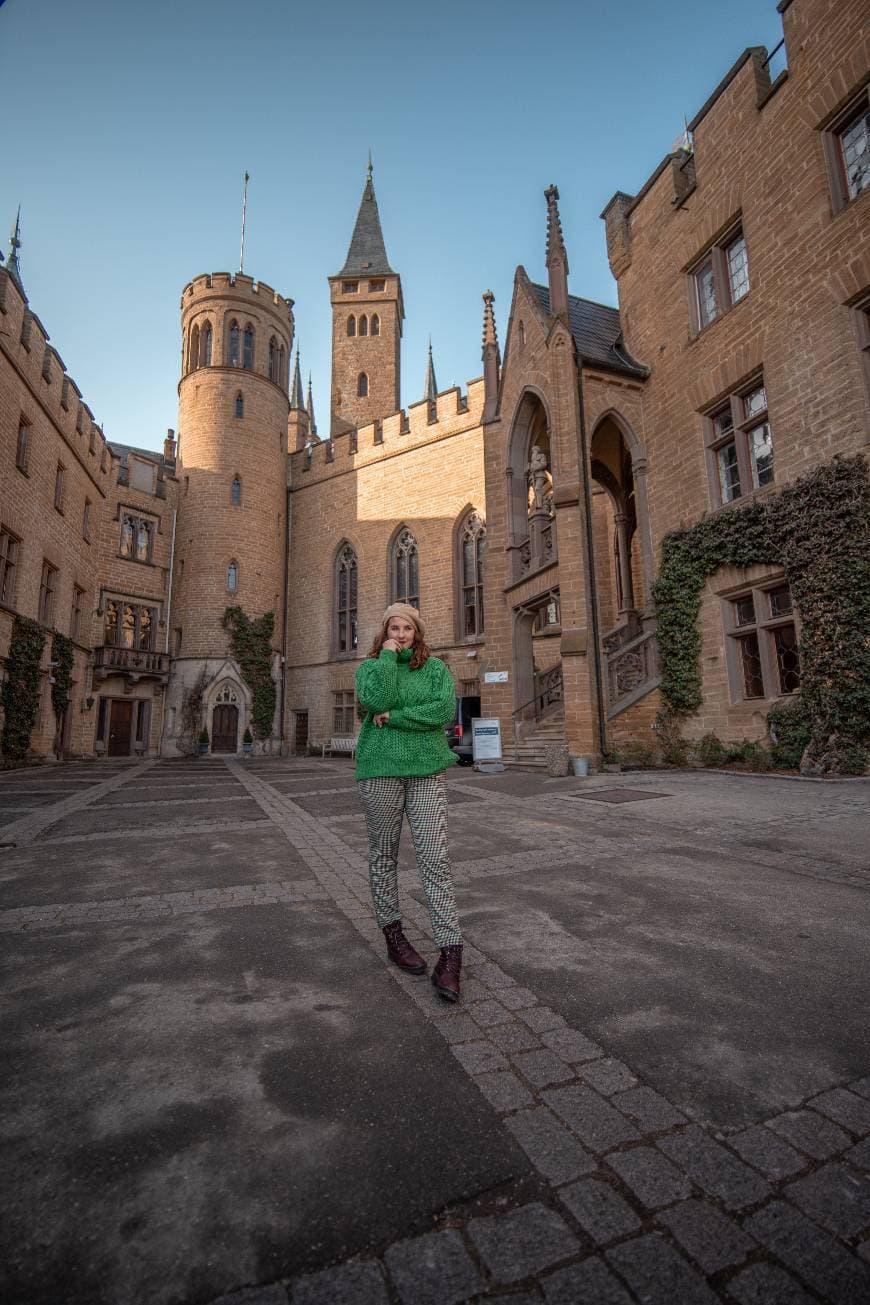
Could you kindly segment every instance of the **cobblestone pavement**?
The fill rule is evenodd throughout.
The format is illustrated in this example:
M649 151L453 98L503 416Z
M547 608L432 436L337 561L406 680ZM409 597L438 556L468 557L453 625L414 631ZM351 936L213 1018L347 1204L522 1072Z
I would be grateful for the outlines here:
M445 1305L482 1301L620 1304L870 1302L870 1027L868 785L862 781L818 783L704 774L635 774L553 782L531 775L450 775L451 835L466 943L463 1005L445 1008L428 984L386 966L368 895L363 828L349 765L263 759L59 768L11 773L0 780L0 927L8 960L3 1013L10 1082L3 1096L10 1303L293 1305ZM430 955L435 949L415 874L400 875L408 935Z

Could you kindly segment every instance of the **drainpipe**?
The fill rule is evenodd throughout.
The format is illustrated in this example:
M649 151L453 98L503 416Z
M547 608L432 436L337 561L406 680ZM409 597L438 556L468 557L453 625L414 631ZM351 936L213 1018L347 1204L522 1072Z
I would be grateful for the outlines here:
M578 360L580 364L578 370L579 430L578 438L579 467L583 488L586 523L587 550L589 562L589 587L591 603L591 626L596 686L596 702L600 750L603 755L607 750L606 721L603 693L602 668L598 600L594 561L594 543L592 517L592 499L588 473L587 438L582 377L582 360Z
M165 654L169 655L171 625L172 595L175 545L176 541L177 509L173 509L173 514L169 566L169 572L165 629ZM165 723L166 701L168 686L168 680L162 695L160 729L158 739L158 757L162 755L163 737Z

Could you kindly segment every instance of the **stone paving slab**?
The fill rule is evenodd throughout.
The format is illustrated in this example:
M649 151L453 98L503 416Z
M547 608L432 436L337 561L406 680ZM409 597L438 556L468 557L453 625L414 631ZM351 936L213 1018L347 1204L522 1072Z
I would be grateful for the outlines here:
M146 804L127 810L98 806L70 815L62 821L63 832L67 837L97 832L114 833L122 823L127 830L138 829L145 837L152 830L175 828L181 833L192 825L207 827L228 817L234 822L258 821L261 810L248 798L244 797L224 808L219 804L202 804L196 801L186 801L169 804L162 803ZM47 840L59 833L59 824L55 824L38 836L40 840Z
M211 775L240 785L261 814L249 824L251 859L267 828L296 858L299 877L287 886L277 877L221 887L202 857L200 887L151 895L169 916L110 924L100 917L130 901L105 897L110 871L93 879L95 900L57 901L59 919L23 933L15 910L0 914L16 950L5 1010L35 1000L69 1004L70 1017L44 1021L23 1008L22 1075L39 1076L49 1046L67 1070L37 1093L18 1091L15 1144L53 1133L30 1123L57 1083L59 1109L70 1081L98 1132L75 1153L86 1215L122 1172L135 1196L120 1238L115 1206L96 1240L78 1228L78 1245L94 1248L68 1272L64 1244L39 1270L68 1305L118 1305L126 1278L161 1256L170 1273L146 1288L149 1305L174 1290L173 1305L277 1305L300 1300L407 1305L440 1277L444 1297L464 1301L668 1302L819 1299L837 1305L870 1296L870 1216L866 1204L868 1067L866 1038L853 1037L839 1007L813 1030L815 1060L804 1078L794 1075L782 1050L795 1040L793 1012L808 1016L807 983L821 1012L828 972L840 976L839 1001L862 976L864 903L855 884L817 887L815 875L847 874L846 862L791 859L775 847L785 818L849 829L866 785L800 786L778 806L775 785L694 786L692 777L667 776L678 802L603 806L562 800L567 782L531 778L526 795L487 787L473 776L449 777L452 792L475 797L451 821L518 844L510 853L467 860L455 874L467 939L463 1006L446 1008L428 983L388 968L371 910L357 824L307 812L286 784L295 766L266 759L167 766L172 780ZM764 1054L780 1070L779 1099L747 1119L739 1089L759 1082L761 1043L746 1043L740 1016L761 974L765 1000L782 1005ZM683 1094L673 1100L674 1050L698 1052L695 1022L665 979L680 947L694 958L692 997L716 1000L718 1016L704 1026L700 1058L679 1061ZM302 1224L341 1176L322 1160L336 1144L347 1171L340 1194L304 1245L294 1200L268 1203L287 1183L308 1184ZM215 1192L214 1165L238 1164L244 1138L245 1180L198 1218L199 1194ZM401 874L407 930L427 956L433 950L428 912ZM624 1010L612 1018L625 982L638 985L645 1057L635 1058ZM84 833L63 844L68 808L43 847L81 861L105 835ZM766 847L709 862L708 848L728 846L738 817ZM478 1180L439 1200L440 1164L476 1169ZM174 1056L138 1055L158 1029ZM760 894L771 917L747 928L748 904ZM705 1091L718 1074L720 1119L710 1122ZM784 909L805 914L797 943L783 926ZM132 979L107 1002L104 989L119 966ZM797 960L809 967L797 1001L788 984ZM736 1028L743 1061L727 1057L724 1034ZM610 1011L596 1004L596 981L610 980ZM204 834L191 819L178 829L178 845ZM232 1270L228 1247L209 1234L218 1225L235 1239ZM148 797L131 766L129 804ZM94 1045L124 1073L101 1073ZM637 937L644 937L651 964L637 966ZM324 1081L333 1044L347 1052ZM292 1046L281 1040L288 1023L304 1027ZM172 1173L172 1199L155 1195ZM286 1158L300 1127L307 1143ZM186 1286L177 1287L181 1263L191 1264ZM642 776L639 787L663 786L662 778ZM444 1109L450 1126L436 1125L431 1113ZM256 1091L243 1075L258 1067Z

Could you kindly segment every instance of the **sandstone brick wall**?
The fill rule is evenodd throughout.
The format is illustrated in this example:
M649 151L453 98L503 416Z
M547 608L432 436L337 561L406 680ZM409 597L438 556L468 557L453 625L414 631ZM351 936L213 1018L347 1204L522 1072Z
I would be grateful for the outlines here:
M618 282L621 322L631 354L652 367L649 381L619 401L644 442L648 463L652 533L656 562L664 533L720 508L710 488L704 450L704 413L762 369L773 436L775 485L760 493L769 493L836 455L868 449L868 394L851 306L870 289L870 201L866 192L839 211L833 205L822 130L867 81L870 53L865 5L859 0L795 0L782 13L789 73L772 88L763 65L764 51L752 51L693 122L695 187L680 205L675 171L668 159L636 199L619 195L607 211L608 248ZM713 576L705 592L701 614L704 706L684 731L692 739L711 729L725 739L763 737L771 701L733 702L727 676L720 594L750 582L751 572ZM692 323L690 270L699 257L736 222L741 221L748 251L750 288L746 296L699 332ZM610 401L605 388L587 401L591 421ZM612 731L625 736L628 721Z
M67 745L71 753L87 750L90 721L81 708L88 688L89 620L98 588L100 521L111 486L111 461L104 438L38 318L32 312L14 279L0 268L0 458L3 470L0 480L0 522L20 539L15 589L12 601L0 606L0 658L6 657L15 612L37 620L43 559L56 568L53 628L69 635L74 585L83 590L81 631L76 641ZM39 755L51 756L56 729L47 681L52 631L47 630L39 717L31 739L32 750ZM15 467L19 425L23 418L30 425L27 475ZM55 479L58 462L65 467L62 513L55 509ZM90 542L83 535L84 500L90 500Z
M333 691L353 691L355 671L377 632L389 594L388 556L392 540L403 525L416 536L419 554L421 612L427 624L427 640L437 655L447 658L457 680L474 677L483 651L481 641L461 642L454 624L455 529L470 506L485 514L481 428L482 384L474 381L468 387L467 406L455 389L438 396L438 420L430 425L424 404L384 419L381 433L371 426L360 429L355 453L348 435L291 457L291 541L287 639L286 735L292 739L295 712L308 711L310 741L327 740L333 732ZM333 639L334 564L337 551L345 540L355 547L358 563L359 643L356 656L336 657Z

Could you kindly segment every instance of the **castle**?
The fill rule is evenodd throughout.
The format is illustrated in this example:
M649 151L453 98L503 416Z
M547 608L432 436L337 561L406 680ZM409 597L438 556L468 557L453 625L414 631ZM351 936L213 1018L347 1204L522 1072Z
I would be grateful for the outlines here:
M17 227L0 278L0 366L3 478L0 502L0 654L7 659L18 616L70 639L75 653L68 701L60 712L51 692L51 639L46 638L30 751L38 755L171 756L190 751L205 728L212 753L239 753L250 728L256 749L299 753L355 731L354 675L388 602L401 598L422 608L432 648L450 664L460 692L481 697L483 715L499 717L507 758L538 765L552 751L591 756L651 748L663 703L655 585L665 537L705 519L771 499L814 468L867 449L870 390L870 304L868 38L859 0L781 0L786 67L774 75L765 49L747 48L637 194L615 193L602 215L619 310L569 292L569 252L554 186L546 191L546 278L537 283L518 267L503 347L497 338L492 295L483 295L482 377L439 393L431 360L423 397L400 410L402 278L389 264L370 170L345 261L329 281L333 317L330 413L322 437L295 358L293 301L243 273L198 275L182 290L178 441L170 431L161 454L107 442L23 292ZM781 565L762 560L715 568L700 591L700 707L684 724L685 737L764 738L769 710L799 690L801 619ZM261 625L255 674L227 624L227 608Z

